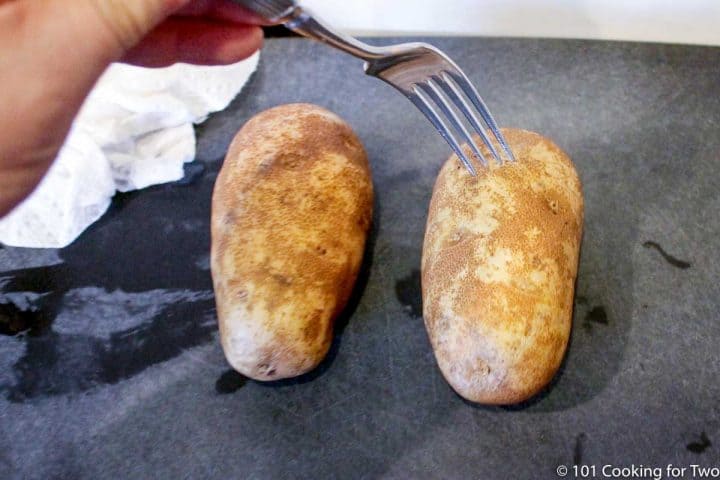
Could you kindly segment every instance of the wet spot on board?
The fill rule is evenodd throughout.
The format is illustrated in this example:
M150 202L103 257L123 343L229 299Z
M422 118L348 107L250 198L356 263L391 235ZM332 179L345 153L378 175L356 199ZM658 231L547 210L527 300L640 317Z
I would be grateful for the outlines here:
M667 253L657 242L651 241L646 241L643 243L643 247L656 250L668 263L673 266L680 269L688 269L692 266L690 262L683 260L681 260Z
M420 271L416 269L412 271L410 275L401 279L396 281L395 288L396 297L403 306L406 312L415 318L421 318L423 313L422 308L421 279Z
M607 314L603 306L596 306L589 311L585 317L586 321L606 325L610 322L608 322Z
M13 303L0 303L0 335L14 336L24 332L33 331L40 329L43 323L43 316L35 307L22 308Z
M586 437L585 433L581 433L576 437L573 456L573 465L582 465L583 459L584 442Z
M212 301L207 294L192 296L186 293L187 301L181 301L178 296L169 295L167 304L157 306L145 305L152 315L137 322L133 318L140 314L133 309L143 305L122 305L128 310L125 316L115 314L113 308L120 308L118 295L114 292L109 295L113 303L98 299L98 305L87 311L88 299L80 299L81 309L73 310L73 295L68 295L62 311L52 327L43 329L34 335L19 335L24 344L24 353L13 363L11 375L1 377L0 389L9 401L19 403L35 398L80 392L103 385L114 384L132 377L155 365L179 356L185 350L209 342L216 329ZM124 328L108 329L108 324L124 324ZM141 298L156 298L160 293L156 293Z
M205 271L209 271L211 267L210 266L210 255L208 254L204 254L206 255L203 255L195 261L194 265L199 269Z
M231 394L243 387L246 383L246 377L233 369L229 369L222 374L217 380L215 386L216 392L219 394Z
M711 446L712 444L706 434L703 430L700 435L699 441L695 441L691 442L686 445L686 449L691 452L696 454L700 454L704 452L707 448Z
M600 305L599 306L595 306L588 311L585 316L583 326L587 332L591 332L594 324L605 325L609 325L609 321L607 313L604 306Z
M211 342L218 331L210 275L194 262L210 251L210 232L207 225L216 170L221 162L212 165L196 163L186 164L186 178L179 183L192 184L192 188L178 188L178 183L160 185L134 192L116 194L106 214L67 247L41 254L8 247L3 252L3 264L0 268L0 303L12 303L24 312L38 312L40 325L16 336L11 355L0 375L0 395L16 403L50 396L77 393L120 382L144 372L150 367L180 356L187 350ZM176 226L169 236L162 233L167 225ZM17 299L21 296L31 300L28 308ZM11 318L18 315L17 308L4 313ZM46 260L37 262L38 255Z

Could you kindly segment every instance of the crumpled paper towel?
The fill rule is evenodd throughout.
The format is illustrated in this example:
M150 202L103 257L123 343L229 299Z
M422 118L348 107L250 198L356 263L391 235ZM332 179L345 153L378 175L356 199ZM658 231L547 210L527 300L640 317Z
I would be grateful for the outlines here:
M45 178L31 196L4 218L0 219L0 242L9 246L43 248L61 248L67 246L106 211L116 190L123 192L181 179L184 175L183 164L194 160L196 144L193 124L203 122L210 113L224 109L239 93L257 66L260 57L258 53L248 59L232 65L207 67L181 64L159 69L149 69L114 63L101 78L87 99L75 121L67 140Z

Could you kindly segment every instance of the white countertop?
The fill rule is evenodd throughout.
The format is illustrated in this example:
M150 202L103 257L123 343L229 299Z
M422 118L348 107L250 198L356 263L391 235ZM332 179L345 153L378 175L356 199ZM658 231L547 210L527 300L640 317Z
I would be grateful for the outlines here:
M338 27L355 34L400 35L424 34L574 38L696 44L720 46L720 0L547 0L440 0L428 1L406 0L301 0L304 4Z

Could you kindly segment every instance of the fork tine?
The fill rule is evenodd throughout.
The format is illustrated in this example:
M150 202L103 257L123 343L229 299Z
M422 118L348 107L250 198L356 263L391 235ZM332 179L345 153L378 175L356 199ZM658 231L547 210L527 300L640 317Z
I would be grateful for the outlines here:
M447 101L444 97L439 88L432 79L425 82L417 84L440 108L445 116L449 119L453 127L460 132L464 140L471 148L477 157L480 159L483 166L487 166L487 161L482 154L469 133Z
M442 76L437 79L439 84L457 107L465 116L491 152L496 161L501 165L503 162L494 145L471 106L467 102L450 76L446 72L442 72Z
M477 109L489 127L495 137L502 147L504 151L513 162L515 158L496 122L493 118L484 102L475 88L463 73L458 68L458 72L449 71L447 72L453 80L457 83Z
M460 145L438 113L434 109L430 101L425 98L421 90L418 86L414 86L411 93L407 94L408 97L416 106L430 121L438 131L446 140L466 168L472 176L478 175L466 154L463 151Z

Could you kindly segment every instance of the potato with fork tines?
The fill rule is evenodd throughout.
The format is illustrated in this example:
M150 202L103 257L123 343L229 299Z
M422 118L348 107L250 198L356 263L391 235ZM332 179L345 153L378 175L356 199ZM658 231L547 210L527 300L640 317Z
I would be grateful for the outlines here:
M227 360L238 371L256 380L276 380L300 375L316 367L326 354L331 343L334 322L348 301L359 271L372 216L373 190L368 161L364 148L350 127L336 115L320 107L303 103L276 107L256 115L241 130L233 140L215 186L212 207L212 239L211 264L222 344Z
M550 382L561 364L570 334L574 292L583 222L583 201L581 185L571 160L553 143L537 134L522 130L502 129L516 158L515 162L495 163L479 169L477 178L469 175L455 154L445 163L435 184L427 223L422 262L422 287L425 324L441 371L455 391L468 400L489 404L509 404L523 401L537 393Z

